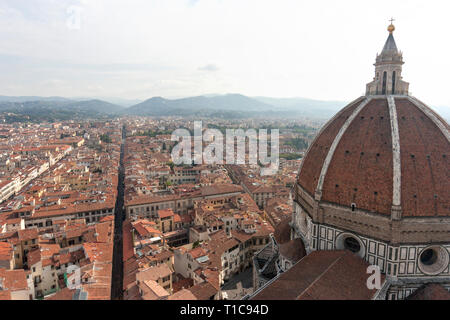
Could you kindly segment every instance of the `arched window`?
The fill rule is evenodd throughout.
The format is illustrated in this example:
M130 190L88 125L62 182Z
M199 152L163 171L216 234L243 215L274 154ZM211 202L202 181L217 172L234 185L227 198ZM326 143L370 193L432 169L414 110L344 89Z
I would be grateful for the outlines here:
M387 73L386 70L383 74L383 78L382 91L382 95L386 95L386 87L387 77Z
M396 77L396 71L393 71L392 80L392 94L395 94Z

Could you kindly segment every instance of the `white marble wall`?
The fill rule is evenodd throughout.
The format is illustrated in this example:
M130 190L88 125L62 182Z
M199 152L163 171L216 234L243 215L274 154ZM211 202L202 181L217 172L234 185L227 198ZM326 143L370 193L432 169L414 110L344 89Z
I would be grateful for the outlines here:
M431 280L441 282L444 286L450 282L450 266L448 257L450 254L450 243L441 245L419 244L392 246L387 243L360 235L352 233L351 231L338 229L331 226L313 223L311 219L305 211L295 202L292 223L293 231L293 238L302 238L308 253L315 250L339 250L343 248L340 242L344 235L350 235L357 239L361 244L361 248L360 256L369 263L373 265L378 265L383 273L387 275L390 279L406 282L411 281L416 281L425 283ZM438 274L426 274L422 269L420 261L420 256L423 251L431 247L437 248L440 253L440 258L447 266ZM396 298L406 297L418 287L405 285L397 287L394 291ZM389 291L388 295L392 293Z

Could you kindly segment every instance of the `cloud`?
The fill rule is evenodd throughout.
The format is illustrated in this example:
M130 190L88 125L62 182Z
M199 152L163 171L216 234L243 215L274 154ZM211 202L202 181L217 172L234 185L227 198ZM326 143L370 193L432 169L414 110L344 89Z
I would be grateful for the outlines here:
M188 6L190 7L194 7L200 0L188 0Z
M208 64L204 66L198 68L199 71L202 71L215 72L219 70L219 67L217 65L213 64Z
M409 1L406 7L402 1L380 0L380 5L373 7L369 19L364 13L368 10L362 1L352 0L341 2L330 0L307 1L289 0L275 2L271 0L152 0L15 0L0 0L0 93L8 95L46 95L85 96L90 88L97 88L102 96L112 95L130 98L154 96L183 96L210 93L239 92L243 94L257 96L261 94L278 97L300 96L329 100L347 100L364 93L365 83L373 79L373 64L376 52L381 50L387 36L388 17L395 16L397 29L395 35L398 47L405 53L404 79L410 83L414 94L430 104L450 105L449 96L446 92L448 70L450 70L450 42L442 41L442 33L429 30L450 30L450 19L445 18L450 6L448 0L430 7L419 0ZM66 84L46 86L47 79L62 79ZM416 22L424 16L430 16L426 29ZM83 8L80 17L70 10L72 6ZM80 29L72 30L79 18ZM387 16L386 5L390 8Z

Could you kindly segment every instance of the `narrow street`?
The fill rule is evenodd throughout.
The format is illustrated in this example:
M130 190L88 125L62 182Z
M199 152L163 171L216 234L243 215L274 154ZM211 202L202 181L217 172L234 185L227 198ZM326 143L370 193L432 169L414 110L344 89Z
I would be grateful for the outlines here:
M124 214L123 210L124 208L124 168L123 163L124 151L124 147L126 135L125 125L122 130L122 138L120 160L118 183L118 191L115 209L114 247L113 252L112 272L111 295L111 300L121 300L123 295L123 250L122 229Z

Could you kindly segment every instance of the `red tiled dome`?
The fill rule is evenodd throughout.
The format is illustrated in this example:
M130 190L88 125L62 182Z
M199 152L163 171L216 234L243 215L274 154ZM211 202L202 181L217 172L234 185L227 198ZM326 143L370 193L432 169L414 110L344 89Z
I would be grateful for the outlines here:
M291 237L291 228L290 224L291 220L291 217L286 217L275 227L274 236L274 237L276 241L279 245L282 244L289 242L291 240L290 235Z
M286 243L280 245L280 252L281 256L282 256L294 263L298 262L299 260L305 256L306 256L306 250L303 242L301 238L297 238Z
M389 216L393 207L401 208L403 217L435 217L450 216L450 189L449 162L450 150L449 125L433 111L415 98L407 96L370 96L359 98L340 111L330 122L326 124L312 144L301 166L298 183L308 194L320 201L350 207L355 204L356 209Z

